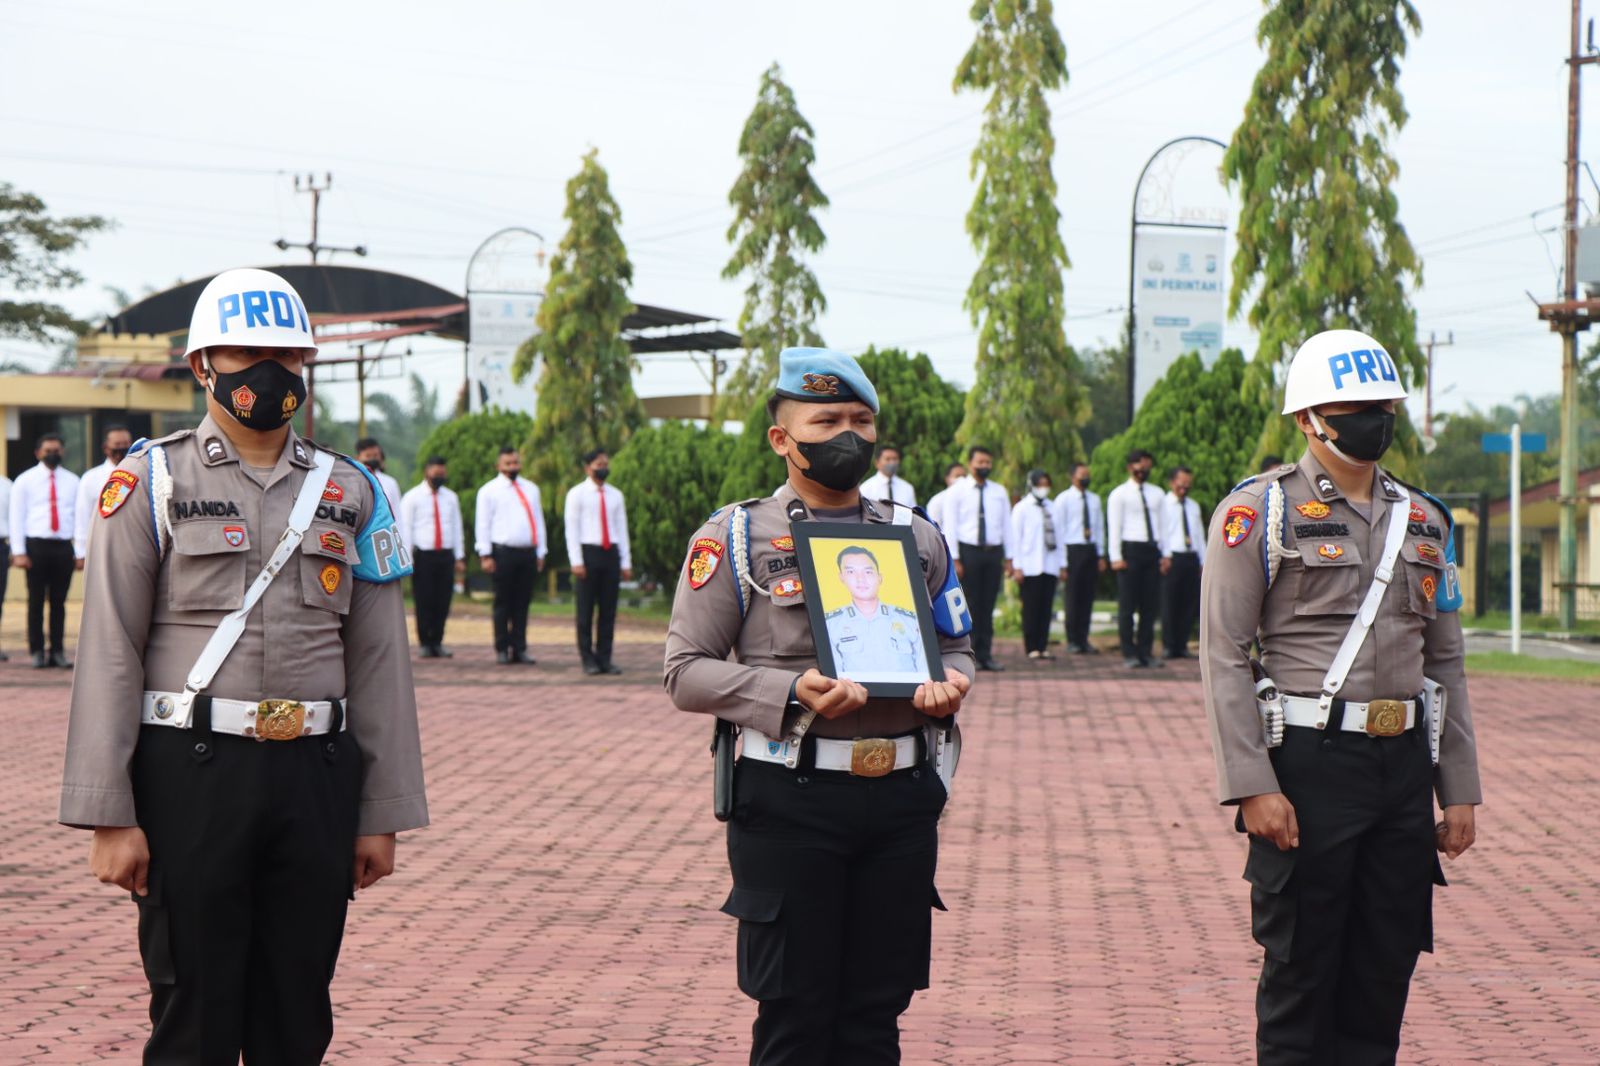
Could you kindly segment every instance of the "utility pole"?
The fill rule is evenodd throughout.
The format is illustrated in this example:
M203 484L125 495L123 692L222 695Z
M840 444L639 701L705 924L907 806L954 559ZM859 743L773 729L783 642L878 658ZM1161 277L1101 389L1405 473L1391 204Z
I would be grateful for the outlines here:
M1453 329L1444 341L1438 341L1435 333L1431 332L1428 340L1425 345L1426 361L1425 437L1434 439L1434 353L1435 347L1453 346Z
M1578 414L1577 333L1587 327L1587 321L1569 317L1556 324L1562 335L1562 395L1560 413L1559 500L1559 542L1558 573L1560 626L1565 630L1573 630L1576 618L1577 548L1576 537L1576 505L1578 450ZM1599 60L1592 46L1584 55L1580 40L1581 0L1572 0L1571 9L1568 98L1567 103L1567 140L1564 233L1563 300L1570 306L1577 298L1576 268L1580 109L1580 75L1582 66Z

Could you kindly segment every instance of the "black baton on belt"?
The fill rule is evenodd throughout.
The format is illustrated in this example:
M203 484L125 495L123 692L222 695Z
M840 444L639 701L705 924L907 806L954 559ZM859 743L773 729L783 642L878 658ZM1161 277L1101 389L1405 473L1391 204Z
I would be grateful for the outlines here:
M735 735L733 723L717 718L711 748L714 761L714 787L713 812L717 820L725 822L731 818L734 802L734 783L733 779Z

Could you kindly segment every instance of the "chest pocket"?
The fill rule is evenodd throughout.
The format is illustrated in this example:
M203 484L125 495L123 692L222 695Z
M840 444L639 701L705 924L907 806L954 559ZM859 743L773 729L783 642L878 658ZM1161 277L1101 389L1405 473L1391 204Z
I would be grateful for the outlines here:
M1442 589L1445 576L1444 572L1443 547L1428 540L1413 541L1404 544L1401 551L1402 564L1400 576L1404 578L1407 587L1406 612L1428 619L1436 618L1438 612L1436 597Z
M805 605L806 594L803 589L786 596L774 593L770 599L753 594L758 605L770 605L771 652L774 656L815 658L816 652L810 626L809 615ZM782 576L758 577L758 583L768 591L779 590L800 582L798 571L785 571Z
M1296 615L1353 615L1358 611L1363 590L1360 583L1361 561L1360 549L1352 538L1327 539L1297 543L1301 571L1294 610Z
M339 614L349 614L352 592L352 567L357 561L354 533L345 527L315 522L307 531L301 546L300 569L303 602L307 606L333 611Z
M171 555L169 559L169 608L175 611L233 611L242 606L247 579L246 563L250 542L249 529L240 519L205 518L180 520L173 523L171 534Z

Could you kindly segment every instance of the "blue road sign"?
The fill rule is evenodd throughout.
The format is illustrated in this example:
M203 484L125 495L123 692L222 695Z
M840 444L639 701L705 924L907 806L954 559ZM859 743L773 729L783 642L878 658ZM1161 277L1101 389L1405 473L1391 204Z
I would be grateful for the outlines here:
M1511 450L1511 434L1484 434L1481 439L1481 448L1484 453L1495 454L1509 454ZM1547 448L1547 439L1545 433L1522 433L1521 438L1521 450L1523 454L1544 453Z

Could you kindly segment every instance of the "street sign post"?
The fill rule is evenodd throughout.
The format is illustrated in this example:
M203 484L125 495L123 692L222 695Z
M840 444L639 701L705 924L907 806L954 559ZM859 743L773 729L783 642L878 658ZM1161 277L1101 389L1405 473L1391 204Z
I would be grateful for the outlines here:
M1511 654L1520 654L1521 630L1521 567L1520 550L1521 532L1520 509L1521 483L1521 456L1523 452L1543 453L1547 446L1545 433L1523 434L1518 423L1512 426L1509 434L1484 434L1481 440L1482 451L1491 454L1509 454L1510 586Z

